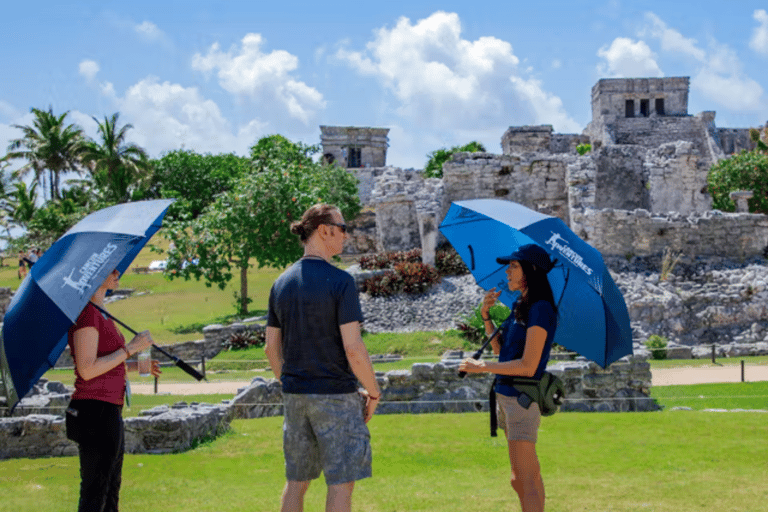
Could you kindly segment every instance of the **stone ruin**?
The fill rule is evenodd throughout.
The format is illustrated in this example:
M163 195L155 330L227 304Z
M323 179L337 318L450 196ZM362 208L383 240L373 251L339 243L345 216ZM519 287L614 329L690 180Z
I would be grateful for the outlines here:
M689 77L600 79L592 89L592 120L582 134L556 134L550 125L511 127L501 137L502 153L457 153L443 167L443 179L424 179L419 171L375 164L373 159L360 168L349 168L360 180L361 200L367 207L367 221L353 226L350 253L421 248L428 254L431 246L445 240L429 226L438 226L453 201L481 198L499 198L514 201L546 214L559 217L605 256L654 256L666 248L689 257L714 256L743 259L761 255L768 244L768 216L712 211L712 199L706 191L706 176L711 165L730 154L753 147L748 128L717 128L712 110L692 116L688 114ZM331 139L328 133L353 133L353 128L321 127L323 147L334 153L340 147L339 139L352 140L353 136L337 135ZM589 143L593 149L580 157L575 147ZM354 139L367 152L365 139ZM386 144L377 140L379 149Z

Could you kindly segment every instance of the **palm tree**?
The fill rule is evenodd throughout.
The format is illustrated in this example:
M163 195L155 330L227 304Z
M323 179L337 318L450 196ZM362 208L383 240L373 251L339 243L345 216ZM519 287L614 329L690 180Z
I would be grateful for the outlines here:
M70 124L65 126L65 120L69 112L57 116L53 114L52 106L46 111L33 108L31 110L35 117L32 126L12 125L23 132L23 136L10 142L5 159L26 159L27 163L14 173L19 177L34 171L35 181L43 183L44 171L48 169L50 176L50 199L58 199L60 195L59 185L61 173L69 171L79 172L77 165L84 141L82 129L76 125Z
M82 156L82 161L91 174L93 183L102 193L107 200L118 202L123 202L130 199L130 194L140 180L147 176L151 167L151 163L144 149L135 144L126 142L126 136L129 129L134 127L130 124L125 124L119 130L117 126L119 113L115 113L110 117L105 116L103 124L94 118L98 125L98 129L101 141L98 143L92 140L87 141Z
M13 189L6 192L0 200L0 209L3 213L4 222L6 229L15 226L26 229L29 223L32 219L37 209L37 194L36 189L38 184L34 181L29 188L23 181L19 180L12 183Z

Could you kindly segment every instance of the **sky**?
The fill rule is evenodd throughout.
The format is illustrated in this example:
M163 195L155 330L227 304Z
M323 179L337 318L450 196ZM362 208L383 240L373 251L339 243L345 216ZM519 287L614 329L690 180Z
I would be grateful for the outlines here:
M67 120L82 127L87 135L96 137L96 121L119 111L121 123L130 123L129 140L145 148L152 158L182 147L202 153L234 152L243 156L260 137L277 133L308 144L320 144L320 125L389 127L388 166L422 169L430 151L478 140L491 152L501 153L501 136L509 126L550 124L557 133L580 133L591 120L591 87L601 78L690 76L689 114L715 110L717 127L759 127L768 122L768 2L747 0L682 2L622 0L527 2L513 0L480 2L397 0L382 2L341 1L321 2L291 1L102 0L28 1L4 4L0 25L0 157L20 131L13 126L32 124L31 108L53 108L55 114L69 112Z

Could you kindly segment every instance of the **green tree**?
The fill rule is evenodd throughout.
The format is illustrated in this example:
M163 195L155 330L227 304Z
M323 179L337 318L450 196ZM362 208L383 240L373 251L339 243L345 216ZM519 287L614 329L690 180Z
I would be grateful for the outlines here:
M338 205L346 219L354 219L360 210L356 178L344 169L308 161L272 159L262 163L261 171L246 174L235 183L232 189L221 194L193 221L178 221L169 223L166 232L175 247L169 251L167 274L170 278L203 279L209 287L215 284L222 290L237 272L240 278L240 291L235 295L239 314L247 314L249 301L246 274L254 258L259 266L283 267L301 257L303 250L297 238L290 233L290 224L301 217L304 211L315 203L324 202Z
M442 168L444 163L450 159L454 153L461 152L485 152L486 148L480 143L475 140L463 146L455 146L449 149L442 148L432 152L427 155L428 160L425 166L423 173L424 177L429 178L442 178L443 174Z
M750 213L768 213L768 153L756 151L743 151L728 158L721 160L711 167L707 178L709 191L713 198L713 208L725 211L735 211L735 203L729 196L730 192L738 190L751 190L754 195L748 202Z
M51 107L46 111L33 108L31 110L35 117L31 126L13 125L23 133L22 137L11 141L5 159L24 159L28 162L15 172L19 176L24 176L33 171L36 181L42 182L45 169L50 172L50 199L56 199L60 197L60 173L70 171L79 172L78 164L84 141L82 129L73 124L65 125L65 121L69 111L57 117L53 112Z
M144 149L133 143L127 142L127 133L133 126L127 123L118 129L119 113L115 113L110 117L104 116L104 121L100 122L94 117L98 127L100 141L88 140L84 145L84 149L82 153L82 162L90 173L94 187L100 192L103 199L116 203L128 201L131 197L131 193L139 187L139 182L148 176L151 168L151 163Z
M750 138L755 144L754 151L759 152L768 153L768 121L765 126L761 129L763 130L750 128L749 132L750 134Z
M250 159L232 154L199 154L189 150L177 150L165 154L159 159L153 161L154 168L153 185L155 197L176 198L177 200L171 207L166 218L170 220L185 218L193 219L200 215L204 208L213 202L216 195L230 189L235 181L249 172L251 168Z
M251 149L250 155L253 167L256 172L261 172L269 168L273 162L278 161L287 164L294 164L308 165L312 164L312 156L320 151L319 145L307 145L301 142L293 142L281 135L276 134L261 138Z

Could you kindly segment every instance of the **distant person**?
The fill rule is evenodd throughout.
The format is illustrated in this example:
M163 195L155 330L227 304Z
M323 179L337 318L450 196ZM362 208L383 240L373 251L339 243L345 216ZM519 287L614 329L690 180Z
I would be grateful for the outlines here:
M127 344L112 320L89 303L81 313L76 323L68 331L68 343L74 360L75 370L75 390L66 413L67 437L78 443L81 481L78 512L117 512L124 452L124 436L122 410L127 389L126 369L137 370L137 362L125 363L129 357L151 346L152 339L148 331L141 332ZM105 280L91 298L91 302L103 308L106 292L118 288L120 272L115 269ZM157 377L161 372L157 361L152 361L151 374Z
M552 292L546 275L553 265L546 251L533 243L522 246L510 255L497 258L498 264L509 264L506 272L509 291L520 291L520 296L513 306L511 314L502 326L501 332L491 342L494 353L500 356L497 363L466 358L459 366L459 370L471 373L492 373L497 375L495 387L498 403L505 417L505 429L507 437L512 474L510 483L518 495L523 512L539 512L544 510L545 492L538 459L535 448L541 415L538 403L515 388L515 377L542 379L549 358L557 323L557 315ZM484 297L481 309L486 335L491 335L496 328L489 315L491 309L501 294L493 288Z
M341 253L346 239L346 225L340 211L332 205L317 204L307 210L300 220L291 224L291 232L299 236L304 248L304 256L285 271L275 282L270 292L265 350L276 378L281 381L284 400L284 416L283 441L287 482L281 499L281 512L302 511L305 494L312 480L324 473L327 486L326 512L346 512L351 510L351 498L355 481L372 476L372 457L367 423L373 415L381 395L367 350L361 338L360 325L363 319L356 286L352 276L329 263L332 257ZM364 389L358 392L358 380Z
M18 271L18 277L20 280L26 277L27 271L27 266L25 258L24 252L20 250L18 256L19 260L18 262L19 266Z

